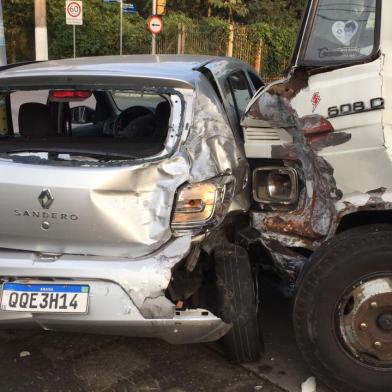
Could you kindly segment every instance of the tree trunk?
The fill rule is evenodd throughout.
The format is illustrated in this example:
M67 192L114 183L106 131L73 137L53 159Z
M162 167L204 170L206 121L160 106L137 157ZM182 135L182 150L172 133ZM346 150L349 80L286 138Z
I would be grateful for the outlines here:
M254 64L254 69L259 73L261 72L262 64L262 40L260 40L257 44L255 57Z
M35 39L36 59L37 61L42 60L48 60L48 47L47 28L46 5L46 0L35 0Z
M227 55L228 57L232 57L233 56L234 40L234 27L232 23L230 23L229 26L229 32L227 50Z

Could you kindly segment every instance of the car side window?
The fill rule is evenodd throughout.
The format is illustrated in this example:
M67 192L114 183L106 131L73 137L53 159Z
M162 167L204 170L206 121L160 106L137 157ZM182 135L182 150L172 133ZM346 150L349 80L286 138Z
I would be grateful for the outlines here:
M263 81L260 77L260 76L253 72L248 72L249 77L255 89L255 91L257 91L261 88L265 86L264 82Z
M230 106L232 106L236 113L239 121L240 121L245 112L246 108L252 97L252 92L245 74L243 71L236 71L229 75L228 79L228 83L230 88L231 94L228 98Z

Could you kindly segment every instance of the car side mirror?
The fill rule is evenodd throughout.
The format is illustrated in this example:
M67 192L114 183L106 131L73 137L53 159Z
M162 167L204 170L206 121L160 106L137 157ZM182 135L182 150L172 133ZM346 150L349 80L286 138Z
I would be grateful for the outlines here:
M94 121L95 111L89 107L85 106L78 106L71 109L71 123L74 124L84 124L93 123Z

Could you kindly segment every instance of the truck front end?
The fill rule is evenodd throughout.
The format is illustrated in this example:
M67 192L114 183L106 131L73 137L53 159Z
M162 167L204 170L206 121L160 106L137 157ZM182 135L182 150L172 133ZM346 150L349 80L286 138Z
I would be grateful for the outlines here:
M260 233L260 242L267 251L268 259L261 261L270 269L271 262L294 299L294 325L299 346L312 370L325 382L336 391L388 391L392 382L391 331L388 321L392 320L392 270L390 262L391 248L384 245L390 242L392 171L390 147L391 113L388 105L390 94L391 25L389 20L392 4L386 1L339 1L315 0L308 3L289 73L286 79L272 84L256 96L250 104L243 122L246 153L253 171L253 205L250 224Z

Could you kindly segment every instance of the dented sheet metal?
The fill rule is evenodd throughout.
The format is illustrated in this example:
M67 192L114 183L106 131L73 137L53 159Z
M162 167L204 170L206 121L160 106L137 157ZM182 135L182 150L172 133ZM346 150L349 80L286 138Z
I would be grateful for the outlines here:
M66 320L57 314L33 313L1 312L0 323L9 327L27 326L34 327L38 326L47 330L81 331L134 336L158 337L172 343L189 343L215 340L223 336L231 327L203 308L176 313L174 304L165 297L165 291L171 279L171 271L174 266L187 256L191 247L191 238L185 236L170 242L158 252L147 257L132 260L128 259L71 255L53 256L30 253L1 250L0 255L2 262L2 276L17 277L19 282L32 284L41 282L46 279L58 283L87 284L90 288L90 304L88 314L67 314ZM29 275L29 279L22 278Z
M190 182L198 182L221 175L226 175L235 174L240 166L242 170L238 175L244 175L245 158L238 147L226 115L213 90L209 85L200 80L197 84L197 94L194 105L193 122L190 128L189 135L183 147L188 154L191 162L190 178Z
M290 100L297 94L300 89L306 86L306 81L302 73L295 82L295 75L285 81L274 84L260 94L249 108L248 115L253 121L259 119L264 122L268 122L273 128L284 128L292 137L293 142L289 144L271 146L271 158L286 161L290 165L299 164L300 180L304 184L297 208L286 212L282 211L263 213L254 213L253 222L266 238L275 239L279 238L290 246L304 246L311 249L321 240L327 236L336 215L335 203L341 197L341 193L337 188L333 168L319 153L323 148L344 143L350 139L350 135L344 133L334 134L307 134L306 129L310 121L317 129L318 123L314 124L315 119L299 118L297 113L290 104Z
M159 248L171 238L170 222L171 216L171 208L177 188L187 180L189 171L188 162L182 157L178 155L168 160L125 168L73 168L33 165L29 166L29 177L24 177L27 165L1 161L0 181L2 188L0 199L3 213L0 231L0 247L28 250L39 252L82 254L119 257L139 257L150 253ZM53 200L49 210L41 209L39 197L43 189L49 189ZM45 230L42 226L43 222L47 222L49 228Z

